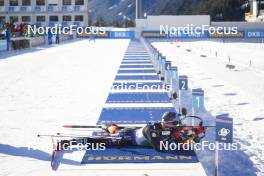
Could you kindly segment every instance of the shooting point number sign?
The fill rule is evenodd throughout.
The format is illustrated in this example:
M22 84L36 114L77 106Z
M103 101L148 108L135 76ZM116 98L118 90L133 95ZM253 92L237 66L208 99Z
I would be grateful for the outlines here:
M170 61L166 61L165 68L166 71L171 70L171 62Z
M192 108L197 111L199 111L203 110L204 106L204 90L203 90L199 88L200 89L193 89L192 92Z
M188 77L184 75L183 76L179 76L179 89L182 90L188 90Z

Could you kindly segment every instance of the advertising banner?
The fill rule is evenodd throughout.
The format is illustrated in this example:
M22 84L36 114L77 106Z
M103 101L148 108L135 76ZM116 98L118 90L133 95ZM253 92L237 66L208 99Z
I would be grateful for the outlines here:
M143 31L142 34L143 37L148 38L167 38L167 35L164 33L161 34L160 31Z
M77 38L92 38L90 37L97 38L110 38L110 34L109 31L107 31L103 34L89 34L84 32L84 33L77 35Z
M208 32L196 31L198 32L190 31L179 31L175 33L171 33L171 31L168 36L168 38L207 38L208 36Z
M245 36L245 31L238 31L237 34L228 33L220 32L208 33L208 37L211 38L244 38Z
M228 118L228 114L224 114L216 116L216 141L223 143L232 143L233 139L233 119L229 117Z
M134 37L134 31L111 31L110 34L110 38L117 39L133 39Z
M248 38L264 38L264 30L248 30L244 33L246 34L245 37Z

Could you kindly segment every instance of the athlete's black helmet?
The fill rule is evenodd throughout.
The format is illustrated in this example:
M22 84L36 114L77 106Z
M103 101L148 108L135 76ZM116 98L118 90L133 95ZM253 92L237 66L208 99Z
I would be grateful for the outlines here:
M165 112L162 117L162 122L173 122L177 121L177 116L176 112Z

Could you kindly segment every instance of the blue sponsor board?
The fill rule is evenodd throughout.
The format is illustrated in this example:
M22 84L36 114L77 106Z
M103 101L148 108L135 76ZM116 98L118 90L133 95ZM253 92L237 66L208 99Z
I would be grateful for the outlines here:
M245 37L248 38L264 38L264 30L247 30L245 33Z
M194 32L196 31L181 31L165 33L161 33L160 31L143 31L142 34L143 37L148 38L207 38L208 36L208 32L206 31L204 32L200 31Z
M228 118L228 114L224 114L216 116L216 141L223 143L232 143L233 141L233 119L229 117Z
M205 32L199 31L178 31L174 33L170 32L168 35L168 38L206 38L208 37L208 33L206 30Z
M78 33L77 38L92 38L90 37L97 38L109 38L110 36L109 31L104 32L106 33L98 34L91 34L85 33L79 34Z
M185 31L172 32L168 33L169 34L163 33L161 35L160 31L144 31L142 32L142 36L146 38L264 38L264 30L240 30L236 33L234 33L228 32L230 33L225 33L222 31L217 31L213 32L205 31L204 32L200 31L196 32L192 31L189 32Z
M143 37L148 38L167 38L167 34L163 33L160 33L160 31L143 31L142 34Z
M134 31L111 31L110 34L110 38L117 39L133 39L134 37Z
M231 33L224 33L224 31L218 31L220 32L216 32L208 33L208 37L211 38L244 38L245 36L245 31L237 31L239 32L232 34L234 33L229 32Z
M119 39L133 39L134 37L134 31L106 31L105 33L99 34L90 34L84 33L77 36L80 38L87 38L91 36L93 36L95 38L102 38Z
M199 162L199 161L194 151L186 151L180 150L170 151L158 152L151 148L131 146L131 147L114 148L109 148L105 150L101 150L87 151L84 156L82 160L81 164L97 164L118 163L195 163Z

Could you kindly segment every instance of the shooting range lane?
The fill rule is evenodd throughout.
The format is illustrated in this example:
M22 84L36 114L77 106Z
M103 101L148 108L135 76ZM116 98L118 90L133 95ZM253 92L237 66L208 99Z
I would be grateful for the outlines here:
M171 102L169 95L154 68L150 59L143 45L139 42L131 41L113 84L113 87L118 89L110 92L97 123L99 125L113 123L127 125L143 125L152 122L160 121L163 114L169 111L176 112L175 108ZM199 162L194 151L177 152L173 151L163 152L158 153L153 148L133 147L123 147L121 148L112 148L102 151L87 151L82 160L82 164L92 164L115 163L199 163ZM151 87L151 90L140 90L140 87ZM126 62L128 56L129 54L131 60L137 60ZM144 55L144 59L140 55Z

